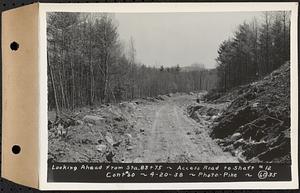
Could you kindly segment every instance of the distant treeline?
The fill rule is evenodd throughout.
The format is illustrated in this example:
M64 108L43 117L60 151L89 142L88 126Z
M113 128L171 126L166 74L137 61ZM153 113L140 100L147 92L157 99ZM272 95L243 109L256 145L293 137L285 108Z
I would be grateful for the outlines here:
M224 91L236 86L243 84L245 84L258 79L269 73L290 59L290 12L282 11L277 11L275 12L265 12L259 20L255 18L250 22L245 22L239 26L235 32L233 37L223 42L219 47L217 60L218 66L219 88Z
M126 46L119 38L118 29L116 23L112 14L88 13L47 13L47 34L48 50L47 54L48 62L48 109L56 108L58 111L62 109L73 109L79 107L90 105L96 105L111 102L118 102L138 98L155 96L172 92L187 92L201 90L208 90L212 88L216 85L216 70L207 70L203 68L187 71L175 64L174 67L166 68L162 67L156 68L137 63L135 58L136 52L132 38Z

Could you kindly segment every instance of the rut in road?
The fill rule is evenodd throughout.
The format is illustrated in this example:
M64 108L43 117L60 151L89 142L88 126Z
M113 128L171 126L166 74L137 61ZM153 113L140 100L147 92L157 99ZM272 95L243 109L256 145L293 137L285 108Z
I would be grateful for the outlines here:
M182 98L174 98L156 105L146 106L139 111L141 112L140 119L135 126L138 128L142 128L144 132L138 137L134 151L133 151L130 159L134 162L147 162L151 163L156 162L194 162L207 163L212 162L216 163L229 162L238 162L237 158L233 157L230 153L221 151L223 150L209 137L207 125L201 126L196 122L184 114L184 109L178 105L182 104L179 102L186 99Z

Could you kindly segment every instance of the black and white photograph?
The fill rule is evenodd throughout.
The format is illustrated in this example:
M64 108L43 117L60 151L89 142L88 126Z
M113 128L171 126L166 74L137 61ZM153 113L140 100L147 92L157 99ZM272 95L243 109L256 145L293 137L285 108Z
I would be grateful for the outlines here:
M272 12L208 13L83 13L55 12L47 14L48 104L49 161L60 162L85 162L146 163L157 162L176 163L187 162L206 163L265 162L286 163L290 162L290 30L290 13L286 11Z
M130 13L104 12L46 12L47 30L48 137L48 163L278 163L291 164L290 67L290 51L291 11L210 12Z

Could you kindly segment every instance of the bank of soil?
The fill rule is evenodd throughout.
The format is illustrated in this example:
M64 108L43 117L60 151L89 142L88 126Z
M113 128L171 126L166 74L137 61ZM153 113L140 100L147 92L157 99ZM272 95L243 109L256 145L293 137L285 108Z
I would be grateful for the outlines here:
M200 123L204 120L213 118L213 122L210 126L209 130L211 131L210 136L221 146L223 150L229 152L236 157L241 162L262 162L285 163L290 163L291 159L290 154L290 101L290 64L287 63L259 81L236 88L224 94L214 93L210 93L205 96L202 104L192 105L189 108L189 115Z

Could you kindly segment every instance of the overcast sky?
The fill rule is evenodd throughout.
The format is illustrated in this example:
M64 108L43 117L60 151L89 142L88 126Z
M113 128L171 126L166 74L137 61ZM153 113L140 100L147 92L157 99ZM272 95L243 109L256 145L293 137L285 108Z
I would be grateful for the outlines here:
M211 68L215 67L215 59L217 56L217 50L220 43L232 36L233 33L237 26L246 20L250 21L254 17L260 17L262 13L260 12L252 12L234 13L229 13L132 13L119 13L115 14L115 18L117 19L120 38L122 41L129 42L130 37L133 37L135 45L137 61L149 66L173 66L177 64L181 66L187 66L193 63L203 63L207 68Z

